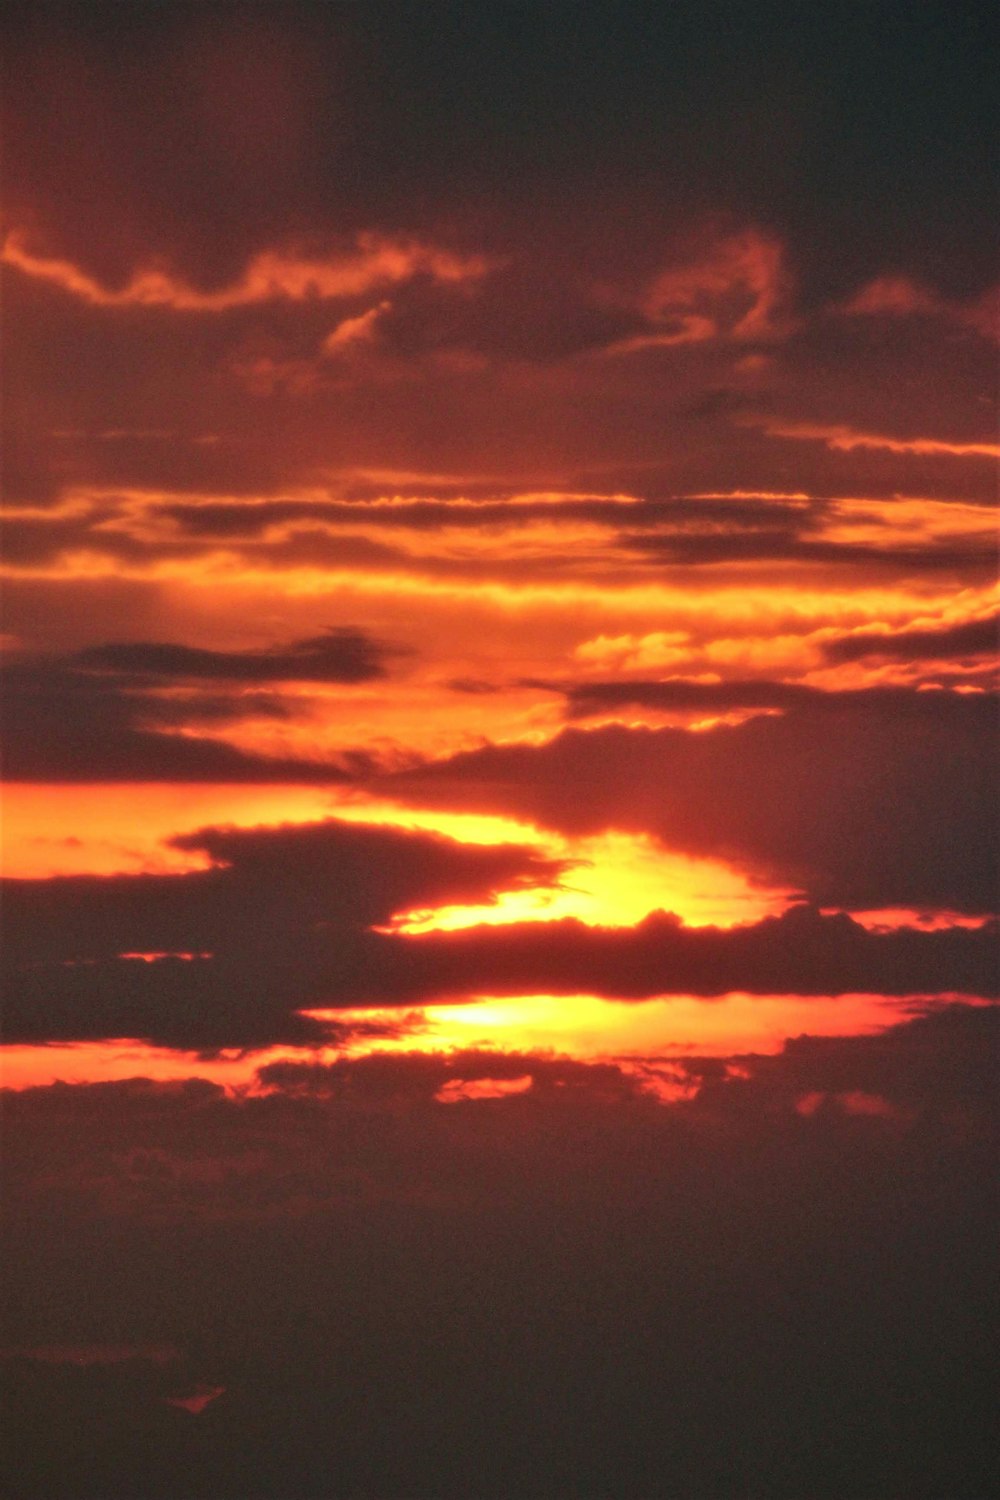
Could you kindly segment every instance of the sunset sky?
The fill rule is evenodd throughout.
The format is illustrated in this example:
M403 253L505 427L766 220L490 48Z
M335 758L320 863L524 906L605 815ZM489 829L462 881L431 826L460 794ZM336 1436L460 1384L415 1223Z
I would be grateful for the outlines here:
M4 25L4 1055L8 1238L3 1347L15 1429L13 1495L77 1500L480 1500L647 1500L965 1500L985 1493L989 1168L996 1141L997 199L990 119L995 37L985 5L547 2L41 3L10 5Z

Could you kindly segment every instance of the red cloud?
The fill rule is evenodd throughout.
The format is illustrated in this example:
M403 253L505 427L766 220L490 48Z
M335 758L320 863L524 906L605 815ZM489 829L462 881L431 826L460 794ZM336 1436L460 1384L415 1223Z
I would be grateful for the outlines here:
M964 325L990 339L998 336L998 298L1000 291L996 288L969 302L955 302L942 297L930 287L907 276L882 276L868 283L836 311L848 316L869 316L902 317L920 316L941 318Z
M326 300L360 295L374 288L402 283L423 274L440 283L457 283L478 279L487 273L492 263L482 255L461 256L421 241L396 239L373 233L358 234L351 249L322 256L308 255L292 248L263 250L252 257L240 278L217 291L201 291L155 263L136 270L124 288L107 288L71 261L34 254L21 232L11 232L4 243L0 258L33 278L50 281L81 300L100 306L142 305L168 307L176 310L214 312L245 305L278 301Z
M650 348L694 343L719 338L738 340L770 340L786 333L788 325L782 311L788 295L788 279L781 242L751 227L715 242L706 254L663 270L647 289L640 306L652 326L649 332L614 343L608 353L628 353Z

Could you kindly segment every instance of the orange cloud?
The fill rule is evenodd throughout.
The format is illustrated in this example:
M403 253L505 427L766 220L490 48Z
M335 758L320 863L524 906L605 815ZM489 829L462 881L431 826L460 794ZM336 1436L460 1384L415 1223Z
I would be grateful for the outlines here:
M930 546L960 538L980 539L987 546L996 535L996 514L993 505L950 499L898 496L890 502L845 496L832 504L824 536L833 541L899 547Z
M924 456L945 455L960 457L1000 457L1000 444L980 442L967 443L920 437L907 439L854 430L845 424L773 423L757 421L742 424L760 426L768 436L822 442L831 450L849 452L861 449L871 449Z
M76 297L97 306L161 306L177 310L215 312L240 306L277 301L326 300L360 295L373 288L402 283L422 274L442 283L459 283L481 278L493 265L485 256L463 256L414 240L398 240L371 233L358 235L351 251L311 257L291 249L264 250L253 257L240 278L230 285L212 293L199 290L161 266L153 264L137 269L124 287L110 290L70 261L33 254L20 231L10 233L4 243L0 258L33 278L49 281Z
M372 342L375 336L376 325L382 314L390 308L391 304L388 300L381 302L364 313L352 318L345 319L336 326L325 339L322 346L323 352L327 354L342 352L346 348L361 344Z

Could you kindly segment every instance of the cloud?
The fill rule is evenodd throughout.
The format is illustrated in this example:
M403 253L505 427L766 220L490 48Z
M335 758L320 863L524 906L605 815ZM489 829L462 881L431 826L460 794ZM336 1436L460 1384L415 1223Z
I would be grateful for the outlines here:
M256 718L285 718L289 706L275 689L286 682L361 684L383 676L392 649L355 629L343 628L262 650L219 651L166 642L115 642L86 648L62 658L26 658L3 668L5 773L10 780L110 781L336 781L357 773L368 760L350 754L324 762L255 755L200 732L205 726ZM271 688L269 693L246 691L249 685ZM186 696L171 695L166 689L189 689Z
M875 714L920 714L924 705L915 699L912 687L881 686L829 691L806 683L763 679L705 681L679 677L662 680L587 681L560 687L567 697L568 717L579 720L629 705L668 710L692 709L707 712L746 709L805 712L817 718L827 713L835 719L846 710L860 711L871 710ZM922 636L920 632L900 632L894 636L868 635L846 636L830 642L831 656L840 661L840 643L862 642L858 655L869 654L883 639L906 642L908 635ZM944 648L949 641L981 640L981 632L962 627L926 634L939 644L943 656L952 654ZM909 655L911 649L904 644L898 654Z
M768 436L823 443L829 449L840 452L852 452L859 449L882 450L898 454L921 456L948 456L962 458L1000 458L1000 444L983 441L953 441L939 438L923 437L904 438L855 429L845 424L828 424L804 422L784 422L756 418L750 425L762 427Z
M784 710L804 703L837 705L843 701L844 695L828 694L802 683L761 680L698 681L693 679L677 678L658 681L636 679L612 681L586 681L564 687L569 719L583 719L629 705L668 710L726 711L739 708ZM663 642L664 649L671 650L671 642Z
M48 529L18 517L9 628L53 655L11 678L22 774L304 778L376 774L361 752L332 766L255 758L210 736L293 740L306 726L251 719L328 700L317 743L354 720L375 748L398 731L437 746L530 735L413 779L408 797L525 806L566 827L625 823L843 898L978 904L992 894L993 710L953 694L863 699L734 685L752 724L685 735L576 730L540 745L559 700L443 697L441 682L567 674L578 641L633 636L653 654L686 628L703 672L803 672L829 683L905 676L903 656L822 657L823 642L983 611L961 574L984 567L982 549L935 516L913 537L826 514L622 513L517 535L499 513L362 520L256 510L185 521L160 508L182 498L422 493L521 489L772 490L843 496L987 497L989 348L971 329L994 257L995 79L979 6L873 4L858 19L821 5L643 5L13 5L5 17L5 187L15 238L3 323L10 349L4 477L31 504L105 490L117 513ZM982 984L994 932L878 933L803 909L744 931L692 933L661 917L633 933L560 928L409 938L365 930L393 901L535 877L538 866L481 864L399 845L234 837L219 830L189 855L217 863L169 884L93 881L11 888L9 930L23 957L4 1002L21 1035L101 1036L123 1027L182 1046L302 1047L263 1091L146 1085L20 1093L5 1106L2 1311L15 1349L177 1347L188 1363L7 1361L5 1490L24 1499L426 1495L440 1500L669 1495L691 1497L981 1496L996 1479L992 1400L996 1103L992 1012L934 1007L929 988ZM921 1014L881 1037L792 1042L773 1058L609 1059L594 1068L530 1054L365 1060L302 1077L309 1046L423 1045L403 998L469 983L523 984L558 974L615 991L684 982L921 985ZM324 593L338 622L389 630L432 650L398 683L375 677L309 691ZM397 1020L360 1022L335 1009L375 990L395 998ZM226 1388L197 1421L162 1400ZM801 431L797 440L738 425L754 414ZM75 660L83 642L146 655ZM690 1096L666 1108L652 1094L657 1080ZM340 1021L296 1015L316 1000ZM810 1027L807 999L780 1006Z
M337 353L360 344L370 343L375 339L378 321L391 306L390 301L383 301L360 315L343 319L325 338L322 345L322 352L328 355Z
M979 1120L999 1123L993 1082L1000 1057L1000 1007L927 1003L911 1018L875 1035L848 1037L817 1037L806 1034L787 1040L780 1054L751 1062L746 1087L739 1083L733 1092L754 1096L757 1106L780 1099L790 1108L806 1094L818 1095L835 1108L855 1095L882 1100L899 1111L943 1113L955 1109L974 1111ZM706 1092L719 1096L720 1089L710 1085Z
M160 266L138 268L122 288L107 287L70 261L33 253L23 232L10 231L0 251L0 259L32 278L50 282L74 297L100 307L136 306L211 313L251 305L284 301L299 302L354 298L375 288L403 283L421 275L448 285L478 280L490 270L491 262L484 256L463 256L417 241L398 240L372 233L359 234L351 250L311 256L288 248L256 252L239 278L230 285L214 291L199 290Z
M448 490L443 475L435 487L433 475L344 476L345 498L327 498L326 490L289 497L247 500L206 496L189 500L174 492L139 491L125 497L99 488L49 514L21 513L7 516L4 531L7 566L37 566L86 549L130 562L186 559L217 550L218 541L248 544L244 556L259 563L277 553L277 544L303 532L339 538L344 555L362 527L399 545L406 533L440 535L443 548L451 533L502 527L513 536L544 520L552 530L577 531L581 523L623 535L632 546L632 532L669 528L681 548L746 532L774 534L778 550L784 535L821 526L826 506L823 500L788 502L762 497L673 497L655 500L610 494L519 494L496 484L450 482L457 487L483 490L482 495L421 495L429 487ZM506 556L497 548L496 567L502 569ZM421 559L425 565L434 558L428 549Z
M994 927L871 932L844 915L823 916L811 908L791 907L783 916L732 929L685 928L677 917L657 911L634 928L594 928L572 921L494 926L410 936L369 930L401 908L492 899L502 888L557 879L561 868L516 848L477 849L383 830L329 825L314 828L198 834L182 844L232 858L231 865L179 876L66 877L6 883L5 898L12 939L7 952L5 1023L7 1041L37 1043L128 1037L190 1050L257 1049L272 1045L342 1045L362 1039L404 1037L420 1025L414 1006L475 995L590 994L634 1002L672 994L711 997L731 993L811 995L949 993L988 995L996 991ZM357 1018L356 1009L399 1007L399 1021ZM339 1022L337 1008L353 1012Z
M868 931L843 913L826 916L807 906L792 906L781 916L730 929L686 928L674 915L655 912L633 928L601 929L570 921L426 934L372 953L365 979L367 999L378 1002L464 996L471 993L505 995L591 993L617 1000L639 1000L678 993L711 997L729 993L823 995L870 993L899 995L952 992L991 996L998 989L993 954L997 934L995 926L922 932L911 928L888 933Z
M617 1064L583 1061L564 1056L487 1048L470 1048L447 1052L375 1053L356 1059L344 1058L322 1063L291 1060L269 1063L258 1069L257 1078L264 1088L296 1098L326 1098L348 1106L377 1107L399 1102L414 1105L447 1102L460 1098L508 1098L530 1086L533 1100L558 1097L622 1103L644 1097L642 1078ZM490 1094L462 1093L462 1088L485 1083L508 1086ZM442 1099L442 1090L452 1091Z
M650 326L649 330L617 341L606 347L606 354L621 355L657 348L695 344L717 339L769 341L788 333L786 305L790 287L782 244L773 236L752 227L717 240L703 255L665 269L650 283L642 297L641 308Z
M258 1047L281 1041L309 1046L339 1033L295 1013L307 1004L345 1004L369 983L368 967L379 966L385 942L366 930L414 907L491 901L500 890L557 879L563 866L520 846L469 847L436 836L331 822L322 824L250 830L208 829L175 840L179 847L209 856L214 867L185 876L83 877L8 881L4 885L9 965L5 1032L7 1041L137 1036L166 1045L191 1048ZM342 1041L357 1029L340 1027ZM373 1035L363 1022L357 1036Z
M264 1088L297 1099L324 1099L339 1107L381 1107L406 1101L412 1106L452 1097L511 1098L512 1094L461 1094L462 1087L483 1082L531 1087L526 1104L553 1103L569 1109L573 1103L623 1104L665 1099L648 1085L659 1069L686 1082L690 1090L667 1102L669 1112L696 1122L718 1115L760 1119L781 1109L791 1118L804 1095L811 1095L849 1113L851 1096L881 1100L891 1111L938 1115L957 1109L974 1112L981 1126L1000 1127L994 1081L1000 1054L1000 1006L928 1001L915 1003L912 1014L870 1035L792 1036L773 1054L705 1058L681 1053L669 1058L584 1061L548 1053L477 1047L446 1052L381 1053L320 1063L290 1059L261 1066L256 1076Z
M388 648L353 628L329 628L322 634L260 651L219 651L163 642L121 642L85 648L71 658L70 664L75 670L138 678L165 679L176 682L206 679L221 682L304 682L349 683L369 681L384 675Z
M651 499L603 493L521 493L499 485L474 496L391 493L389 474L380 493L369 476L337 481L349 494L333 499L328 485L277 497L243 501L229 496L186 498L178 491L81 489L49 513L22 511L5 519L5 552L10 572L53 570L60 579L87 565L150 573L163 566L172 572L192 561L218 573L305 568L516 581L543 575L564 577L579 566L585 547L592 561L590 575L621 588L623 576L638 569L784 565L863 568L873 575L931 573L978 576L995 567L995 538L989 506L896 498L889 502L823 496L673 495Z
M920 691L795 700L795 689L776 688L771 700L787 712L694 733L678 729L635 729L614 725L589 731L569 729L544 746L489 746L422 766L378 783L389 794L430 804L510 813L568 832L590 832L612 827L652 831L672 850L729 859L784 883L799 884L817 903L859 910L900 905L987 913L995 907L997 862L996 829L986 810L992 805L996 701L991 695ZM701 690L652 685L650 699L658 703Z
M180 849L209 858L212 867L179 875L77 876L5 881L6 944L5 1031L7 1041L37 1043L127 1037L193 1050L329 1045L404 1035L418 1023L410 1011L420 1003L475 994L594 994L633 1001L667 994L780 993L991 993L995 983L992 929L870 932L844 916L826 916L794 906L784 916L729 930L685 928L677 918L658 912L635 928L599 929L568 921L406 935L381 931L400 910L491 901L502 891L562 880L566 866L520 846L470 847L436 836L335 822L253 830L205 829L174 841ZM318 1018L302 1012L363 1006L399 1007L398 1018Z
M995 542L987 507L964 507L915 502L881 503L815 498L676 496L648 500L630 496L495 493L477 498L381 494L332 499L323 490L252 501L207 496L191 501L174 492L135 491L122 497L103 488L73 497L52 513L9 515L5 525L7 569L31 573L48 568L63 577L86 564L153 572L161 564L175 570L193 560L217 571L310 568L514 580L541 574L564 576L578 565L584 546L603 575L620 583L623 570L781 564L863 567L877 575L934 572L977 575L994 568Z
M994 616L936 628L906 629L880 632L860 630L826 642L823 647L825 655L832 661L839 662L863 660L868 657L912 661L949 660L983 656L994 656L1000 641L1000 618Z
M658 361L653 385L643 358L588 360L579 356L631 338L674 339L673 323L654 324L634 307L652 248L648 235L634 253L643 265L630 277L629 308L588 308L588 259L567 271L565 246L555 247L555 263L539 271L533 251L483 281L445 282L424 274L338 300L290 297L232 307L228 312L171 314L168 308L134 302L107 308L65 295L53 281L10 272L7 319L21 400L7 405L21 459L8 438L10 483L23 498L56 493L74 483L236 495L302 488L336 455L347 467L464 473L493 470L500 486L576 486L575 471L618 473L625 487L635 483L634 462L662 466L660 482L672 488L842 488L844 471L888 494L900 488L898 469L887 461L906 459L908 483L929 494L976 478L975 464L865 449L850 453L807 442L790 472L786 442L730 428L738 416L777 409L793 424L839 425L854 433L977 438L966 426L991 375L975 365L976 341L907 343L873 347L856 321L830 320L786 340L768 369L733 369L734 355L749 345L728 335L754 298L738 286L711 302L720 332ZM243 271L206 264L188 257L190 285L233 288ZM335 359L319 352L333 329L357 335L374 326L378 339L342 344ZM97 277L104 288L127 286L127 274L104 268ZM175 432L172 440L136 436L107 442L97 434ZM850 338L858 348L848 374L838 349ZM391 294L392 310L360 325ZM246 244L238 258L240 268L251 261L257 247ZM207 429L221 437L215 445L195 445ZM74 372L92 368L95 377L82 387ZM930 391L930 363L943 374ZM80 435L52 441L52 430ZM429 423L430 408L449 416Z
M739 562L792 562L840 565L903 573L945 571L964 573L994 568L995 546L989 538L944 541L930 537L925 545L878 545L874 539L851 542L814 535L819 517L798 515L784 518L779 514L756 529L679 533L649 534L622 534L621 542L641 552L662 559L665 565L717 566Z
M967 301L949 300L925 283L904 275L876 277L834 310L844 317L883 317L899 319L918 317L941 319L974 330L985 338L995 340L998 336L997 305L997 289L991 289L980 296Z
M60 877L50 881L14 881L5 888L18 918L9 949L23 962L77 962L129 952L212 952L245 945L260 908L266 907L274 932L310 932L387 922L398 908L488 898L494 890L526 875L551 876L555 867L523 848L464 846L438 836L332 821L325 823L261 829L205 829L175 841L184 850L203 853L216 862L213 868L188 876Z
M794 1038L774 1055L591 1063L533 1053L453 1052L268 1069L264 1094L229 1095L205 1082L55 1086L5 1095L5 1307L19 1347L173 1344L183 1361L75 1365L12 1358L3 1371L16 1420L5 1447L15 1494L136 1494L167 1500L186 1491L232 1500L279 1495L418 1493L463 1500L486 1451L491 1469L475 1487L485 1500L561 1493L731 1496L748 1476L776 1500L901 1492L987 1494L996 1446L990 1443L996 1094L997 1010L933 1006L874 1037ZM442 1087L531 1078L523 1092L445 1104ZM664 1106L644 1084L658 1067L686 1080L688 1098ZM197 1423L162 1400L226 1387Z

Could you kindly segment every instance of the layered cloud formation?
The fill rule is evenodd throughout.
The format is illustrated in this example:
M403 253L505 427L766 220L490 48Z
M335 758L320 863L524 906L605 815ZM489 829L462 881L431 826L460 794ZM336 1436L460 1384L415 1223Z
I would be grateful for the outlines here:
M1 1366L21 1500L493 1497L930 1500L988 1492L989 1174L996 1145L996 271L991 219L993 74L982 17L939 4L811 8L783 4L314 6L9 6L5 18L3 589L5 1233Z

